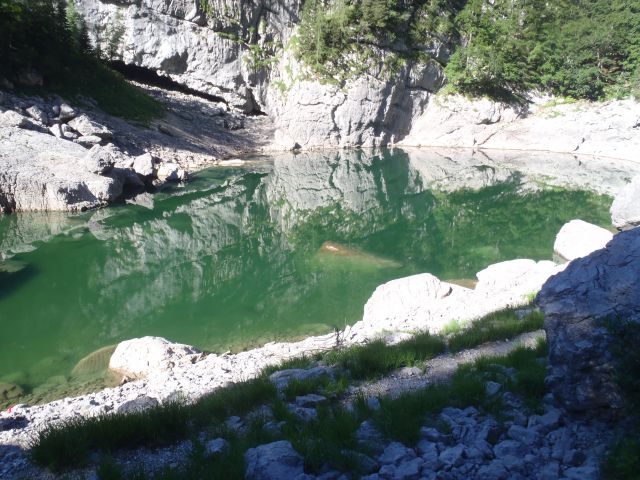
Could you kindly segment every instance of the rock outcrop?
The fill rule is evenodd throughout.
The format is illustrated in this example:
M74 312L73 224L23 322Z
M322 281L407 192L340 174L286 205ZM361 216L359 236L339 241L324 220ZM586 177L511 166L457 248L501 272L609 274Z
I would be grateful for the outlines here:
M586 256L595 251L605 247L608 242L613 238L613 233L605 229L578 219L574 219L563 226L557 235L554 245L554 252L562 258L569 261Z
M640 176L637 176L615 196L611 209L612 224L617 228L623 230L633 228L640 225Z
M485 149L565 152L635 160L640 146L638 103L632 99L596 104L585 102L556 104L548 99L538 99L526 109L519 108L485 99L470 100L461 96L455 95L446 97L440 96L429 104L423 115L416 120L409 136L399 143L405 146L469 147Z
M635 229L618 234L607 244L606 248L571 262L566 269L545 283L537 298L537 302L545 314L545 327L549 348L549 370L547 382L555 395L567 409L578 411L592 411L600 408L617 409L624 403L616 383L616 360L612 347L611 327L615 327L624 322L640 322L640 230Z
M131 157L128 147L137 152L144 151L130 141L132 127L124 134L126 146L116 139L112 130L93 117L110 118L120 124L125 122L116 120L90 107L87 111L69 106L58 97L28 97L6 93L0 108L0 212L27 211L82 211L111 203L128 194L165 181L181 181L187 178L186 170L172 162L164 162L148 153Z
M7 212L18 211L54 210L78 211L97 207L117 199L122 193L125 179L107 166L98 169L93 158L86 149L79 145L41 132L12 127L0 127L0 210Z
M385 145L407 134L415 117L421 114L430 97L445 81L441 64L449 56L446 46L440 44L425 46L423 52L435 60L427 62L412 62L395 73L385 72L383 59L364 76L347 81L342 87L318 80L294 59L290 43L299 19L301 2L264 0L249 2L226 0L209 2L208 13L199 0L153 0L114 2L102 0L75 0L76 7L86 20L94 41L104 49L116 47L116 55L126 64L148 69L199 92L223 98L229 105L246 113L266 112L277 127L273 146L279 149Z

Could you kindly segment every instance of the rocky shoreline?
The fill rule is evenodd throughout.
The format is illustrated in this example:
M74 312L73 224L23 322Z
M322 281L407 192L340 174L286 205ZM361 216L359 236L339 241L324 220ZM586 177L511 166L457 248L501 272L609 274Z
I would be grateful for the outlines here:
M67 398L38 406L18 405L0 414L0 450L4 456L2 463L18 470L27 464L22 454L42 428L75 419L145 408L169 403L178 400L190 402L223 386L255 377L266 367L279 364L288 359L345 346L356 345L381 338L389 345L410 338L418 331L440 332L454 320L464 325L493 311L529 304L532 294L540 290L550 277L565 269L566 265L558 265L550 261L514 260L493 265L478 273L478 283L474 290L443 282L428 273L391 281L379 287L365 305L363 320L340 331L291 343L270 343L259 348L235 354L207 354L187 345L178 345L157 337L146 337L120 343L111 358L110 367L129 381L120 386L77 397ZM565 246L573 231L564 229L555 244ZM577 243L575 253L585 254L584 247ZM599 245L592 244L590 248L603 247Z

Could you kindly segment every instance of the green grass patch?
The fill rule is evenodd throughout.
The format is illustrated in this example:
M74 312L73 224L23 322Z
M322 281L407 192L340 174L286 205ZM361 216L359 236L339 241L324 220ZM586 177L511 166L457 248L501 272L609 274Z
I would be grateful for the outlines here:
M432 358L445 351L445 344L441 338L425 333L421 333L408 340L389 346L381 340L371 342L367 344L329 352L323 359L324 363L338 366L349 371L352 379L373 379L396 369L407 366L411 366Z
M522 318L518 317L515 309L507 309L488 315L481 319L471 323L469 327L453 333L447 340L449 351L453 352L457 352L477 346L490 341L500 341L509 339L523 333L543 329L544 317L541 311L534 311Z
M507 387L510 391L523 395L528 404L537 405L545 394L544 385L544 363L540 361L546 354L546 343L542 342L534 349L523 347L517 349L505 357L490 357L481 359L472 364L461 366L448 383L436 384L419 391L406 394L394 399L381 399L381 408L373 417L382 432L389 437L411 444L419 440L419 428L430 421L445 407L465 408L469 406L479 407L491 413L502 410L501 400L486 396L485 387L486 381L496 378L495 365L516 369L515 378L509 382Z
M75 420L43 430L32 446L31 453L34 462L39 465L48 467L55 471L84 464L90 452L95 451L110 453L122 448L131 448L143 445L151 447L167 445L186 438L198 429L219 425L230 415L241 415L258 406L274 400L277 396L275 387L266 377L260 378L222 388L190 405L174 403L133 413L108 415Z
M602 466L602 478L606 480L640 480L640 440L631 438L626 438L619 441L610 449Z
M609 450L602 466L602 477L606 480L640 480L640 441L637 434L640 423L640 352L637 347L640 337L640 324L620 319L605 321L606 326L613 337L612 348L616 361L617 376L616 380L625 400L625 404L623 413L625 433Z
M298 396L302 396L311 393L319 393L330 397L342 395L346 390L348 383L346 378L342 377L334 379L327 375L320 375L322 376L308 378L303 380L292 380L282 392L287 400L293 400Z
M267 376L271 374L281 370L294 369L306 369L311 367L315 363L312 359L305 355L301 355L303 356L293 358L286 360L279 364L270 366L263 369L262 374Z
M432 386L421 392L406 395L394 400L382 399L380 412L368 412L364 401L354 414L341 410L331 399L343 395L348 386L348 380L374 379L401 367L420 365L447 350L447 340L450 350L456 351L493 340L505 339L522 332L540 328L543 316L535 312L520 320L512 309L487 316L475 322L468 328L452 334L447 338L421 333L408 340L389 346L380 341L329 352L318 357L323 363L339 366L338 377L322 376L302 381L291 381L282 393L287 400L310 393L320 393L328 397L330 401L319 409L319 419L305 424L291 413L268 378L272 372L292 368L308 368L315 364L309 357L296 358L264 370L260 377L220 389L192 404L171 404L136 413L111 415L73 421L44 430L32 447L33 462L57 471L85 464L90 453L97 452L107 455L124 448L163 446L192 437L203 430L230 438L231 446L228 452L216 459L206 459L195 452L183 477L171 477L178 474L172 470L165 471L166 478L198 478L199 472L223 467L224 462L235 465L233 475L243 476L241 452L271 436L256 426L241 437L225 429L224 422L229 416L245 414L261 405L271 404L275 418L287 422L283 436L299 448L311 470L316 471L324 461L342 469L357 472L357 456L341 451L353 448L353 435L362 418L362 413L374 414L383 432L392 437L405 441L415 441L419 426L446 406L464 407L474 404L494 413L500 406L498 400L485 398L485 381L498 381L511 391L524 397L526 402L534 408L539 405L544 394L544 362L539 358L546 355L544 344L533 350L520 348L503 358L482 359L471 365L462 366L448 384ZM504 371L510 367L515 373L505 376ZM111 468L105 464L105 472Z

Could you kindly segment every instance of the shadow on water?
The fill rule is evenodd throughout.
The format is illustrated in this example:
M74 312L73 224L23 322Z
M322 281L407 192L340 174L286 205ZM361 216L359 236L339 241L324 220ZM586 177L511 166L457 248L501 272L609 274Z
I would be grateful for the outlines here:
M25 284L32 280L37 275L38 270L31 265L26 265L22 268L16 271L6 271L1 269L2 265L0 262L0 300L1 300L19 289Z

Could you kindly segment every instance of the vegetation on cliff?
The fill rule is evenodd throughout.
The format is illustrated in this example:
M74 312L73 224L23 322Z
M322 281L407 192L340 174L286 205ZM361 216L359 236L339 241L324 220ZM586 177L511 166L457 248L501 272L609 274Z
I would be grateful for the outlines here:
M64 0L0 0L0 80L31 93L54 92L69 98L82 95L92 98L108 113L144 123L162 112L160 105L139 89L126 82L124 78L109 68L103 59L102 53L92 48L85 23Z
M303 8L299 37L298 56L319 75L342 80L347 76L359 73L382 58L389 64L401 65L405 61L418 58L425 60L435 44L442 44L454 51L445 67L450 89L473 95L488 95L496 98L523 99L529 91L536 89L559 95L593 100L637 94L640 88L640 5L622 0L562 0L558 2L547 2L540 0L498 0L491 2L484 0L307 0Z

